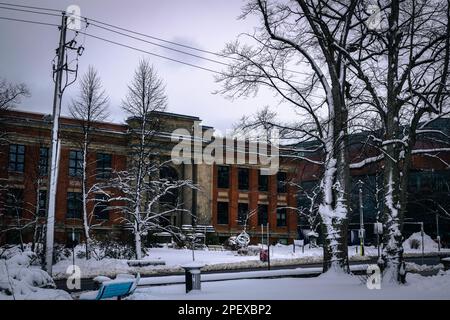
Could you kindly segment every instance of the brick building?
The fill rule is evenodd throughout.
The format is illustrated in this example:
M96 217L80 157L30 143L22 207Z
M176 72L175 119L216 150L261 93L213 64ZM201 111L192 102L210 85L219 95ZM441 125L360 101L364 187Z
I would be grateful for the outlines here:
M183 210L176 211L168 218L173 225L178 226L195 224L212 225L221 240L240 233L245 225L253 243L260 241L261 224L270 224L271 241L290 243L299 236L300 229L308 227L293 208L307 206L307 200L297 188L285 182L294 182L307 190L315 185L320 175L320 166L304 161L294 160L280 156L280 169L276 175L263 175L259 165L216 164L194 163L171 164L165 173L177 179L189 179L199 186L198 190L184 188L179 194ZM49 147L50 143L51 117L43 114L17 111L8 111L0 115L1 132L7 132L7 139L2 139L0 147L0 183L3 187L0 203L0 230L10 230L0 234L0 243L18 241L18 228L24 229L21 235L27 242L34 232L33 228L23 228L37 216L43 223L45 218ZM55 231L56 241L64 243L73 228L81 239L82 224L80 206L81 182L79 178L81 152L76 138L81 134L79 121L63 117L60 122L62 142L57 190ZM114 171L126 170L132 139L130 132L139 119L128 119L125 124L95 123L95 130L88 158L89 183L107 180ZM442 204L442 198L449 197L450 172L443 162L450 163L450 152L440 154L440 159L414 155L411 179L411 193L437 197ZM176 129L183 128L193 137L195 128L201 120L197 117L168 113L156 113L161 120L161 127L156 138L163 158L170 159L172 147L176 144L171 139L171 133ZM99 204L92 217L96 237L128 238L129 234L118 221L122 214L117 210L107 210ZM380 162L352 171L352 181L367 180L366 188L375 180L380 168ZM366 220L372 223L376 211L370 190L364 190L364 197ZM354 142L351 151L353 163L373 154L371 149L362 154ZM450 131L449 119L444 119L438 125ZM418 142L418 147L431 145L424 139ZM412 206L408 211L413 218L418 209ZM434 220L430 221L427 231L432 234ZM351 203L356 210L357 198ZM433 206L427 205L422 211L429 210ZM354 136L352 139L360 140L364 138ZM212 128L203 126L203 131ZM432 186L438 186L438 192ZM89 204L94 207L96 201ZM356 194L355 187L351 190Z
M46 209L51 125L50 116L37 113L14 111L7 111L0 116L3 135L0 152L0 225L0 230L8 230L0 234L0 243L17 242L20 235L25 241L29 241L34 230L25 226L33 224L34 219L44 222ZM81 133L80 123L73 119L62 117L60 123L61 150L60 154L56 201L55 240L64 244L74 228L77 237L82 238L81 180L80 173L82 169L82 155L79 140ZM96 122L88 154L87 169L89 185L109 179L114 171L126 170L132 136L130 132L137 119L128 119L126 124L102 123ZM172 213L168 219L173 225L192 224L192 216L183 213L185 209L198 217L197 222L209 223L211 196L211 184L207 183L212 177L212 166L182 164L168 166L163 173L177 179L188 179L202 185L202 193L185 187L177 196L181 197L182 209ZM95 195L95 201L88 202L89 212L95 207L94 214L91 218L95 236L100 237L126 238L128 234L119 221L122 213L115 209L105 210L105 205L101 204L101 195ZM162 159L169 158L172 144L170 134L175 128L184 128L191 131L195 121L199 122L200 118L168 113L157 113L162 127L154 139L160 147Z

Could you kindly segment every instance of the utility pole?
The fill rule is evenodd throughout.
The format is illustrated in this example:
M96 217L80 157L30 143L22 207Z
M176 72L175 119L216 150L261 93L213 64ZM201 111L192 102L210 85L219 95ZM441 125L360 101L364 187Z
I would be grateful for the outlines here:
M48 193L48 210L47 217L46 240L46 271L52 276L53 253L54 237L55 211L56 193L58 174L59 153L60 149L59 130L59 119L61 110L62 90L62 77L65 64L65 49L67 25L67 16L63 11L60 32L59 46L57 50L57 66L55 71L56 75L53 105L53 117L51 139L51 148L49 156L51 166L49 174Z
M360 227L359 234L361 250L361 256L364 256L364 241L365 233L363 217L363 206L362 187L362 183L360 180L359 189L359 199L360 219Z

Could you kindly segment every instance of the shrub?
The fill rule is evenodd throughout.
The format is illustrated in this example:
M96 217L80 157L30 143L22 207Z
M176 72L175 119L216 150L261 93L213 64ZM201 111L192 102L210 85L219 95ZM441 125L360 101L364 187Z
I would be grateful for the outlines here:
M409 243L410 244L410 248L413 249L417 249L421 248L421 241L417 239L411 239Z

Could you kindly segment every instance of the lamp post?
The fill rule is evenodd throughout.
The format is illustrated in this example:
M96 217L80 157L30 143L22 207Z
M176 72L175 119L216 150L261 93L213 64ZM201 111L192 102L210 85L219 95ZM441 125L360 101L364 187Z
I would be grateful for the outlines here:
M436 230L438 246L438 252L442 251L441 250L441 245L439 229L439 215L440 214L436 213Z
M76 266L75 265L75 250L74 252L75 244L75 232L73 227L72 230L72 250L73 262L73 266ZM75 272L75 267L73 269L74 274Z
M360 227L359 234L361 250L361 256L364 256L364 243L365 233L363 215L363 206L362 187L362 182L360 179L359 184L359 200L360 220Z
M424 223L422 222L420 222L421 230L422 246L421 244L422 250L422 266L424 263L424 244L425 246L424 241Z

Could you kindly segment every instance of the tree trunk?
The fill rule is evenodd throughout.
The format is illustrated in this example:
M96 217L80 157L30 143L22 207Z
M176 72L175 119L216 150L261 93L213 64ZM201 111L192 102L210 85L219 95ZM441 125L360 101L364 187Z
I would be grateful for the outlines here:
M141 236L139 231L137 230L135 230L135 241L136 259L138 260L142 259L142 251Z
M399 105L397 88L398 82L398 65L399 43L401 36L398 25L400 8L398 0L393 0L390 7L391 10L388 18L389 28L387 37L388 41L387 96L387 105L384 126L385 146L383 147L385 155L384 168L384 185L383 189L384 195L384 210L382 220L384 223L383 246L384 273L383 282L399 283L400 279L399 276L400 268L403 258L403 253L401 227L403 219L400 200L401 196L401 182L400 157L403 146L400 142L401 138L400 134Z
M342 272L349 272L347 235L349 210L348 206L350 191L350 181L348 151L348 136L347 131L348 113L345 106L345 102L339 88L341 88L339 80L335 80L333 87L333 98L332 105L329 106L330 114L330 121L328 131L329 140L326 142L325 151L326 152L323 190L324 194L323 203L319 207L319 212L322 218L324 234L324 263L323 268L325 272L329 270L334 270Z
M385 161L384 180L384 198L385 202L383 220L384 224L383 245L384 275L383 280L385 282L399 282L399 273L401 264L403 260L403 252L402 241L401 224L403 211L400 204L400 178L399 171L395 163L391 160Z
M347 154L345 150L345 135L336 135L333 140L333 144L328 143L326 149L326 156L324 176L322 180L322 186L324 197L322 203L319 207L319 212L322 222L322 228L324 236L324 253L323 268L324 272L330 270L342 272L348 272L348 250L347 239L348 217L348 196L349 176L348 167L345 161Z

